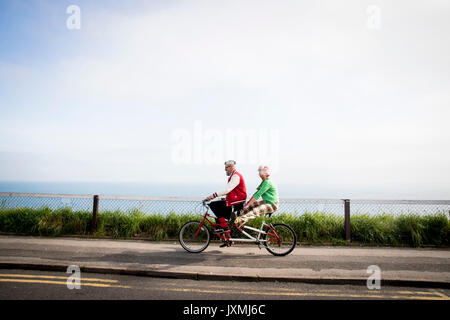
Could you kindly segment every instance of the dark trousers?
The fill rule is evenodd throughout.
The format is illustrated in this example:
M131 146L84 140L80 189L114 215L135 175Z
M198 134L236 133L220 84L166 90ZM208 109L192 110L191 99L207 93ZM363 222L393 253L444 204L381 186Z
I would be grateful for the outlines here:
M209 206L213 212L217 217L218 222L220 223L221 218L229 219L231 215L232 211L237 211L242 209L244 205L244 202L240 204L237 204L233 206L226 206L226 201L224 200L220 200L218 201L214 201L209 204Z

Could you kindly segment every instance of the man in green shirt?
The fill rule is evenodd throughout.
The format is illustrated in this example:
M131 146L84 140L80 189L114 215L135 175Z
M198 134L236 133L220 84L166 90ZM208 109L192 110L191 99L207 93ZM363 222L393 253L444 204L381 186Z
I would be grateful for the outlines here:
M257 188L257 192L253 195L249 201L244 207L241 212L241 216L237 218L236 223L239 223L239 228L242 228L245 223L250 220L258 217L263 214L275 212L278 208L278 196L277 189L274 183L269 179L270 173L268 166L261 166L257 169L262 180L261 184ZM261 196L262 200L258 200Z

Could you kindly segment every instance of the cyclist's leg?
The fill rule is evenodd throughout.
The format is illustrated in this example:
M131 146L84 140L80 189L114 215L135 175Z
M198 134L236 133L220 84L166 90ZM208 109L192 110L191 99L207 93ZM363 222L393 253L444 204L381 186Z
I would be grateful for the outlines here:
M222 210L221 215L218 220L219 220L220 226L224 228L228 228L228 224L227 221L228 219L229 221L232 211L232 207L230 206L231 207L224 206L226 207ZM225 220L226 218L227 220Z
M262 200L258 200L251 205L245 208L240 212L240 216L236 219L235 223L240 225L241 228L243 224L245 224L248 219L253 216L253 210L265 203L265 201L261 199ZM240 218L245 217L242 219Z
M237 217L240 216L240 215L245 203L243 201L242 203L236 204L232 206L232 210L230 216L228 220L229 222L229 226L231 227L235 222Z
M242 210L244 206L245 203L243 201L242 203L236 204L232 207L235 207L233 208L234 212L238 212Z
M265 203L267 203L264 200L260 199L261 200L256 200L253 204L247 207L242 210L240 215L242 216L246 214L256 208Z
M257 204L259 205L255 206L249 211L245 214L238 218L239 223L241 227L250 220L254 219L262 215L263 214L271 213L277 210L277 206L266 202L266 201L262 200Z
M226 201L224 200L218 200L220 201L215 201L210 203L213 204L213 207L210 206L217 218L216 219L216 223L218 223L219 224L221 228L225 228L226 229L228 228L228 224L226 220L224 219L229 219L231 214L232 207L230 206L231 207L226 206Z
M245 202L241 202L243 203L236 204L231 207L233 208L232 210L231 219L235 219L238 216L242 214L242 211L244 207Z

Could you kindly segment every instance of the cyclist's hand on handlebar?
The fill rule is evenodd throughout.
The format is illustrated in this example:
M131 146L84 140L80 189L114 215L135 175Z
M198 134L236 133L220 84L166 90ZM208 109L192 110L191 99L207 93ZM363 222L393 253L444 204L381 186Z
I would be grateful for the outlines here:
M206 197L204 201L209 201L213 199L215 197L211 196L208 196L207 199Z

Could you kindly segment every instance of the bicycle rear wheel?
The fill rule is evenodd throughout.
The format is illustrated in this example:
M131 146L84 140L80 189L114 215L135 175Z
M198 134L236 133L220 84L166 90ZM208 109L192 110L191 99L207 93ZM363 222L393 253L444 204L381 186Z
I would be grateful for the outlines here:
M179 241L182 247L187 251L193 253L197 253L201 252L207 248L210 242L210 233L208 228L203 224L200 229L201 221L189 221L183 225L180 229L179 234Z
M264 244L267 250L272 254L276 256L284 256L290 253L294 250L296 243L296 235L294 230L289 226L285 224L280 223L271 225L271 228L266 229L267 234L265 236L265 240Z

